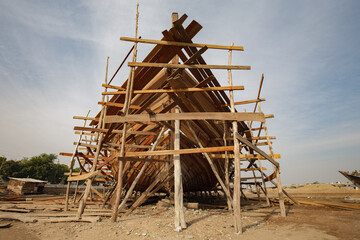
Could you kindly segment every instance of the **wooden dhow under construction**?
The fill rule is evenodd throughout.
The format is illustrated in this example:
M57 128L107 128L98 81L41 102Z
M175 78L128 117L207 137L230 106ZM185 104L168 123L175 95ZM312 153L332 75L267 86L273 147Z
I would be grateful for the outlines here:
M241 186L252 185L264 193L268 204L266 184L271 184L277 187L279 195L279 204L282 216L286 216L284 204L284 191L281 186L279 163L275 160L281 156L274 153L270 136L267 129L266 120L274 115L266 115L262 112L260 102L265 100L259 97L264 76L262 76L258 96L253 100L234 102L234 94L240 94L244 87L233 85L231 70L250 70L250 66L231 65L231 56L234 51L243 51L243 47L193 43L192 40L202 27L198 22L192 20L186 28L182 25L188 16L173 14L171 28L162 32L163 36L161 40L140 39L137 35L137 23L135 38L121 38L121 40L133 42L133 46L116 72L108 81L107 66L103 94L99 103L102 107L100 112L94 117L73 117L84 120L84 125L74 127L75 133L80 135L73 153L60 153L71 158L66 199L66 210L68 207L70 182L86 180L86 188L79 204L77 217L81 219L91 190L100 196L105 204L113 208L112 221L116 221L122 209L128 215L156 192L168 193L173 197L175 205L175 229L180 230L186 227L183 202L184 193L222 191L227 200L229 210L234 216L235 232L241 232ZM207 65L201 54L208 50L215 51L228 51L228 65ZM111 85L115 77L120 78L117 73L132 52L132 59L128 64L130 73L121 86ZM141 63L136 61L137 47L139 43L154 44L153 48ZM221 86L211 69L222 69L228 73L228 86ZM100 181L112 183L109 193L102 195L91 185ZM235 106L244 104L255 104L254 112L239 112ZM75 175L72 171L76 160L79 164L83 173ZM263 167L270 163L273 169ZM127 206L130 197L132 198L131 206ZM140 193L134 199L133 192ZM250 177L240 176L250 173Z

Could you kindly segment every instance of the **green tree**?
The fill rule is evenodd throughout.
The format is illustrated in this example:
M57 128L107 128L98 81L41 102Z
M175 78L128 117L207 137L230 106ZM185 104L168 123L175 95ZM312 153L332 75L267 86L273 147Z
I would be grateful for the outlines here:
M60 183L64 175L64 172L68 171L68 167L63 164L57 164L54 162L58 157L54 154L44 154L30 158L23 158L22 160L18 161L11 160L7 161L3 159L0 159L0 164L2 164L2 168L0 169L0 173L4 178L13 177L17 177L24 178L28 177L47 181L51 183Z

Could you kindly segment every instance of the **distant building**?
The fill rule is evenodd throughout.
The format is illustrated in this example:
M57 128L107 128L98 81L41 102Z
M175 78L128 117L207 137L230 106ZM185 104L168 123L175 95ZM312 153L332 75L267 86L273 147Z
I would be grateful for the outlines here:
M9 181L8 184L7 189L14 192L18 194L40 193L43 193L44 187L47 182L48 181L44 181L30 178L17 178L9 177Z

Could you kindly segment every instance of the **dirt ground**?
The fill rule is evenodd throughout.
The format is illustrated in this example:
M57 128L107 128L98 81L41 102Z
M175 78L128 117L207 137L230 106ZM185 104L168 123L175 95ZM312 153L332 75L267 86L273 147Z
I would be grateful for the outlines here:
M0 228L0 240L7 239L36 239L40 240L73 239L198 239L297 239L360 239L360 210L348 210L330 207L302 205L287 205L288 216L284 218L280 216L278 206L268 208L264 202L252 201L246 201L242 213L243 234L239 235L234 233L233 218L226 209L186 209L185 215L188 228L180 232L175 232L173 221L174 207L162 207L151 204L140 207L127 217L120 217L117 223L111 223L109 218L102 218L101 222L89 223L78 223L74 222L62 223L24 223L11 221L12 227L6 228ZM337 191L346 191L341 196L359 196L359 192L354 190L335 188L333 195L327 190L321 193L320 186L316 189L308 189L299 187L296 197L309 198L308 194L318 190L318 198L337 201L341 198ZM294 192L296 188L287 190ZM246 193L252 197L257 195ZM1 221L2 224L10 221Z

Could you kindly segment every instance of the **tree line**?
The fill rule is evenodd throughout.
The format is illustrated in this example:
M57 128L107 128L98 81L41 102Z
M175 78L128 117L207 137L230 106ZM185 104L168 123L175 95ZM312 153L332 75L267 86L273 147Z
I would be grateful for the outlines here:
M31 178L47 181L50 183L55 184L60 183L64 177L64 173L69 171L68 166L64 164L60 164L55 162L57 159L57 155L53 154L47 154L43 153L43 154L29 158L24 158L20 160L9 160L5 157L0 157L0 175L4 180L8 180L9 177L26 178L28 177Z

